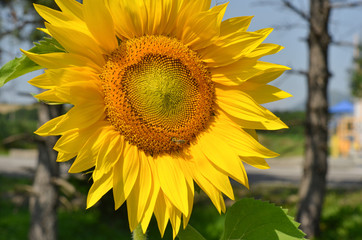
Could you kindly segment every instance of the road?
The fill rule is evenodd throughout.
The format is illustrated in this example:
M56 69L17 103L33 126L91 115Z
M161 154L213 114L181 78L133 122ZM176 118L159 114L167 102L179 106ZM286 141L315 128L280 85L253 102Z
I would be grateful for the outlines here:
M246 168L249 179L250 185L263 183L294 184L298 184L301 178L302 172L302 157L291 157L289 158L281 158L269 159L268 162L271 168L266 170L261 170L247 165ZM329 171L327 177L329 187L341 187L362 188L362 159L359 159L329 158ZM0 155L0 175L16 176L21 177L32 177L36 164L37 153L33 150L12 150L9 155L5 156ZM64 173L69 166L62 164Z
M257 169L250 166L246 166L246 170L248 174L250 184L267 183L274 182L272 183L289 184L299 184L303 172L302 167L303 157L290 157L288 158L276 158L267 160L270 166L270 169L264 170ZM329 166L327 177L327 183L328 187L362 188L362 159L359 160L346 158L329 158L328 162Z

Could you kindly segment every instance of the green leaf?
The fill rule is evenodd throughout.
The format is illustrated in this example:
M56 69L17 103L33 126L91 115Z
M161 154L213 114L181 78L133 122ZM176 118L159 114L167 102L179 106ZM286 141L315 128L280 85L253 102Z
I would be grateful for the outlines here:
M242 199L234 204L228 211L226 215L224 233L221 240L297 240L304 239L305 234L297 228L300 224L294 221L293 218L287 215L287 210L285 210L272 204L258 200L252 199Z
M20 58L16 58L10 61L3 66L0 70L0 88L6 83L18 77L30 72L42 69L43 68L31 60L25 55L23 54ZM29 52L42 54L56 52L65 52L64 48L53 38L44 38L37 43L36 42L34 47L29 50Z
M190 225L186 225L188 226L184 229L181 229L177 236L180 240L206 240L199 232Z

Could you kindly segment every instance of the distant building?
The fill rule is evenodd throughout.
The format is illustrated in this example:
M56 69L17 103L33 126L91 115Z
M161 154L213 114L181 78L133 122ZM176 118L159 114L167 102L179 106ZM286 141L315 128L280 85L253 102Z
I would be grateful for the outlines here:
M330 134L330 152L332 156L336 157L341 156L346 157L350 156L354 152L358 152L362 150L362 100L356 98L353 102L349 101L343 101L333 106L329 109L331 116L329 128Z

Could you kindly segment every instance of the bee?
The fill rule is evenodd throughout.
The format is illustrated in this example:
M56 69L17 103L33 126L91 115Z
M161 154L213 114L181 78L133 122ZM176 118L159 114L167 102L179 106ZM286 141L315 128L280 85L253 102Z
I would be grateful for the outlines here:
M172 141L176 143L177 144L185 144L186 142L186 140L180 139L175 138L177 137L172 137L171 140Z

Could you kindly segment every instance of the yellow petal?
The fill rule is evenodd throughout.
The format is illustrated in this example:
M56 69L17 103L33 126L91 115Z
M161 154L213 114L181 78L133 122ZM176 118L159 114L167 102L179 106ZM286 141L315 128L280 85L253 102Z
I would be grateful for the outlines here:
M241 91L235 90L230 90L226 91L216 88L217 101L216 101L219 107L228 114L236 118L248 121L259 122L273 122L277 125L280 125L280 128L285 128L286 126L285 124L281 124L276 120L279 120L275 115L268 110L256 103L255 100L245 93Z
M76 54L70 53L66 53L58 52L43 54L38 54L25 51L21 49L22 52L33 61L43 67L53 69L69 67L74 66L88 66L100 72L100 70L101 70L99 66L93 63L86 58Z
M187 187L184 174L183 173L178 165L176 160L173 157L166 155L158 157L155 161L156 168L157 170L157 174L160 184L162 190L168 198L183 214L188 215L188 196Z
M157 199L155 207L155 211L154 213L157 220L158 227L161 234L162 239L164 234L168 221L170 217L170 216L169 212L167 208L165 198L167 197L162 193L164 192L160 191Z
M205 155L210 161L212 163L220 170L224 172L223 173L228 175L240 183L246 186L248 185L247 175L243 166L239 158L237 153L230 147L228 143L222 141L213 134L205 134L198 139L198 145L194 146L199 148Z
M87 57L88 59L101 67L103 67L105 63L105 60L103 56L104 52L100 49L97 43L88 35L76 30L63 27L54 26L49 24L45 23L45 25L51 35L70 53L74 53L84 57ZM73 41L73 39L77 39L77 41Z
M176 20L178 15L179 5L181 1L167 0L159 1L149 0L145 0L145 4L148 11L148 26L147 33L150 35L169 35L171 31L174 27L176 23Z
M38 4L34 4L34 7L41 17L45 19L47 22L52 23L62 22L66 23L69 19L69 17L64 14L60 11L55 10L45 6Z
M214 82L221 84L225 86L236 86L242 84L247 81L260 82L260 84L265 84L269 82L274 79L285 71L289 69L289 68L281 65L268 63L260 61L258 61L254 58L241 58L241 59L229 65L221 67L211 69L212 77Z
M125 147L123 153L121 157L116 164L114 168L114 180L113 184L114 186L114 190L115 208L118 209L122 205L124 201L129 195L133 188L138 176L140 167L138 151L136 147L125 142Z
M173 239L175 239L179 231L181 223L181 213L178 209L174 208L172 208L172 210L170 214L170 221L172 226L173 234Z
M245 131L241 128L236 126L231 122L227 123L219 121L219 122L214 124L213 131L212 133L217 137L223 142L227 142L229 146L233 148L233 151L237 153L237 155L248 157L252 157L271 158L276 157L279 155L271 151L260 144L255 138L251 136Z
M43 101L55 102L64 103L69 103L75 105L87 105L93 107L97 106L100 108L105 108L103 100L104 97L98 82L93 82L89 81L88 83L77 82L73 82L60 85L61 86L54 87L50 90L34 96L37 97L36 98ZM102 111L98 112L101 114Z
M197 168L195 164L194 160L190 161L181 159L177 159L180 160L179 164L184 174L186 180L188 193L188 201L189 211L187 215L186 214L182 214L183 222L183 228L186 228L187 224L190 219L192 211L194 198L194 182L193 173L194 172L189 169L195 169ZM197 157L193 156L193 160Z
M91 207L104 195L112 188L112 183L113 175L112 171L111 171L104 175L98 180L94 182L88 193L87 200L87 209Z
M224 214L226 212L226 208L224 200L222 194L219 195L219 201L221 206L221 210ZM249 188L249 186L246 187Z
M263 158L255 157L241 157L241 160L246 163L250 165L259 169L268 169L270 168L268 164Z
M137 34L137 30L139 31L140 27L136 30L134 26L132 15L136 18L139 17L134 15L133 13L134 9L128 6L132 6L137 2L139 1L125 1L121 0L119 1L115 1L107 0L108 7L112 14L111 15L113 19L114 24L117 35L120 39L127 38L125 39L130 39L136 36Z
M55 0L56 3L60 8L64 14L71 17L83 19L83 17L82 4L75 0Z
M206 48L199 51L201 57L204 62L206 62L208 67L216 67L225 66L234 62L238 61L241 57L246 56L262 43L263 40L267 37L268 33L246 32L235 32L235 33L226 37L222 37L215 41L215 43ZM269 29L269 33L273 30Z
M64 115L57 117L53 119L52 119L44 124L37 130L34 133L40 136L48 136L52 135L51 132L54 128L55 129L58 124L64 120L65 115ZM58 134L53 134L56 135Z
M98 42L100 47L104 49L109 54L118 47L118 43L115 34L114 23L113 25L113 20L106 5L107 4L101 4L97 1L91 0L84 0L83 2L84 18L89 30L93 35Z
M100 82L90 81L86 83L82 82L73 82L61 85L61 86L54 88L55 93L56 91L56 96L62 99L67 102L72 104L76 106L81 105L86 105L80 108L86 108L88 104L91 107L97 107L99 111L99 115L102 115L102 110L99 109L105 108L104 100L104 94L100 86Z
M70 160L74 158L77 154L78 153L70 153L58 152L57 159L56 161L59 162L65 162Z
M180 1L182 2L179 7L181 10L181 11L178 17L178 21L180 22L184 22L191 18L192 16L205 11L209 10L211 5L211 0L201 0L197 1L183 0L185 1ZM183 26L183 25L184 24L180 25Z
M244 82L254 76L263 72L265 70L260 68L258 63L255 59L243 58L238 61L229 65L221 67L209 69L212 74L213 81L225 85L235 86L240 84Z
M78 155L73 164L69 170L69 173L77 173L85 171L95 166L97 157L101 146L102 146L104 140L107 132L111 130L111 128L106 126L107 127L98 128L94 133L86 142L83 146L81 150L79 151Z
M139 174L140 168L140 162L139 155L137 147L136 147L132 145L128 145L128 152L127 149L127 143L126 146L124 153L125 151L125 156L123 160L123 170L124 190L126 197L131 191Z
M264 56L274 54L278 52L284 48L284 47L281 46L276 44L266 43L262 43L255 49L250 53L248 54L248 58L260 58Z
M247 129L269 130L278 130L284 128L288 128L288 126L283 123L280 119L276 119L272 121L268 121L258 122L244 120L233 116L226 113L222 113L224 114L231 120L240 126Z
M136 227L143 217L145 212L148 207L147 203L149 203L152 197L150 194L152 189L152 183L153 181L150 166L147 158L142 151L142 153L139 153L140 159L140 168L138 178L127 200L127 205L129 221L130 226L132 231Z
M220 5L215 7L207 11L198 14L188 20L184 26L177 26L182 32L180 30L178 37L186 46L190 46L194 50L204 48L210 45L219 37L220 33L220 25L226 9L227 3Z
M215 188L216 187L212 185L209 180L208 180L196 169L191 169L191 170L193 173L193 177L198 186L206 193L212 202L215 206L219 213L221 213L222 208L219 200L219 196L221 195L220 191Z
M36 95L34 97L40 100L41 101L49 102L62 103L68 103L67 101L59 97L56 93L57 93L56 90L52 89L53 90L46 91Z
M114 165L119 158L123 152L123 144L124 140L123 139L120 135L118 131L109 131L105 137L108 141L104 141L99 151L96 161L96 167L93 173L93 177L94 181L96 181L103 175L107 173L112 170Z
M236 32L242 32L247 30L253 17L254 16L240 16L242 17L237 17L231 18L226 20L221 23L221 29L220 35L222 36L226 36L232 34Z
M188 197L189 207L189 211L187 215L183 214L183 228L185 229L191 217L192 210L193 206L194 196L194 182L192 179L192 184L188 184ZM192 176L190 175L189 175L190 177Z
M134 194L135 190L134 188L133 190L127 199L127 207L128 219L130 230L132 233L136 227L137 227L138 223L137 217L138 213L137 201L138 199L135 193ZM135 185L139 185L139 180L137 180L135 184Z
M45 70L45 73L42 74L36 77L29 81L27 82L34 86L39 88L46 89L51 89L55 87L56 86L56 82L54 78L49 78L47 72L50 70Z
M247 80L256 83L262 84L266 84L280 76L284 71L289 70L291 69L289 68L281 65L263 62L259 62L259 66L264 69L264 71L254 76Z
M192 149L192 155L194 156L195 162L195 168L211 183L219 190L222 192L231 199L233 200L234 198L233 190L230 183L228 176L221 172L212 165L208 159L202 154L200 154L199 149Z
M242 89L250 95L257 103L261 104L276 101L287 98L292 97L292 95L279 89L279 88L269 85L262 85L256 86L254 85L255 88L251 89L245 89L245 87L252 87L249 85L253 85L248 83L249 84L242 85Z
M113 169L113 195L115 206L115 210L116 210L126 201L126 197L124 193L124 185L122 173L123 161L119 160L124 156L120 156L120 158L116 160L116 162Z
M54 87L69 83L81 81L96 81L94 82L100 81L98 75L89 69L88 68L74 67L68 67L70 68L54 69L47 69L44 74L38 76L29 81L30 84L37 87L45 89L53 89Z
M104 107L101 105L95 105L85 104L83 105L74 107L66 113L62 119L62 121L57 124L52 130L48 130L46 134L51 135L61 135L66 132L70 130L86 128L96 123L105 119ZM45 131L41 126L36 133L40 135Z
M51 35L47 29L45 28L38 28L36 29L45 33L45 34L51 36Z
M68 11L63 12L54 10L45 6L36 4L34 4L34 7L41 17L51 24L57 26L61 26L80 30L81 31L88 32L86 24L74 15L69 13Z
M159 194L160 189L160 185L156 176L155 173L156 170L154 165L153 160L148 157L148 163L150 164L150 168L152 172L152 187L150 193L150 198L148 203L147 204L148 207L145 210L145 211L141 224L143 231L146 232L150 221L152 216L155 209L156 202Z
M191 1L188 2L190 3L194 3L194 8L193 6L192 11L197 12L195 13L199 12L206 11L209 9L210 9L211 3L213 1L209 0L200 0L196 2L191 0Z
M61 152L72 153L77 152L81 149L77 146L76 147L73 145L77 145L78 142L82 143L80 144L84 143L85 139L90 136L89 131L84 132L87 134L80 134L80 132L76 130L73 131L70 131L65 133L62 137L60 137L54 147L54 150Z

